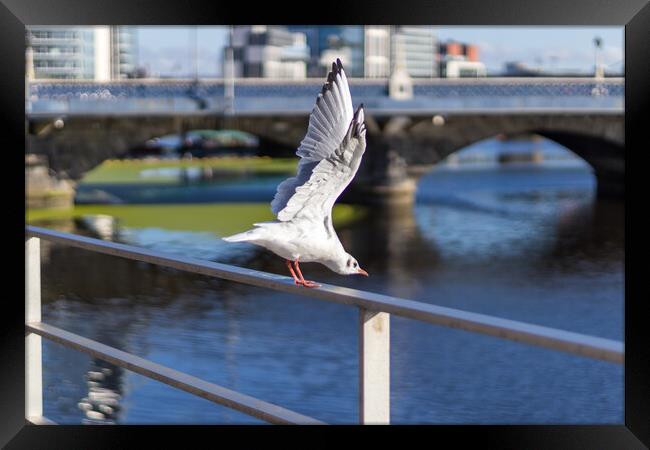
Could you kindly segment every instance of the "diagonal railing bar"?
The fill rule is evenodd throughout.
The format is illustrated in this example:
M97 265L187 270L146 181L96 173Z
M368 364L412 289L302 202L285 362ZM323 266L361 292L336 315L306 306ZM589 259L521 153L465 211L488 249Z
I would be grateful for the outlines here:
M479 333L514 341L548 348L583 356L622 364L624 360L624 344L618 341L512 320L440 306L343 287L325 284L316 289L307 289L295 285L289 277L193 258L172 256L158 251L61 232L33 226L26 226L27 235L110 255L145 262L250 285L358 307L367 311L384 312L437 325Z
M41 322L26 323L26 330L70 348L83 352L95 357L179 389L273 424L325 424L312 418L206 381L95 341Z

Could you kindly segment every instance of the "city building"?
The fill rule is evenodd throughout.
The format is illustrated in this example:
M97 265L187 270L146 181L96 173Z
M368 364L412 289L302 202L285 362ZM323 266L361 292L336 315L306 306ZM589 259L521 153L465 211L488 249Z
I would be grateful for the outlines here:
M230 46L225 49L224 56L232 53L233 63L232 76L237 77L249 77L295 79L304 79L307 75L307 63L309 59L309 50L305 33L293 32L282 26L265 26L232 26ZM224 61L224 67L228 66L228 61Z
M437 41L435 32L433 27L429 26L397 26L392 28L391 45L391 73L395 68L399 57L404 65L404 69L412 78L432 78L438 75L436 59L437 47Z
M438 59L439 71L441 77L453 78L464 77L482 77L487 76L487 70L484 64L479 61L479 54L478 47L473 44L462 43L455 41L448 41L439 45Z
M436 50L436 39L434 28L429 26L341 26L294 25L286 27L291 31L303 33L306 37L309 50L307 73L309 77L321 77L327 74L333 60L340 58L349 77L388 78L395 69L396 48L400 46L404 61L403 68L411 77L428 78L437 76Z
M364 27L360 26L325 25L321 26L317 25L306 26L302 25L292 25L287 27L290 31L303 33L306 37L309 50L309 55L307 71L309 77L323 77L331 68L331 63L337 58L341 59L348 77L364 77Z
M27 34L28 54L31 46L31 56L33 60L33 69L34 77L38 79L57 78L95 79L95 64L94 55L95 41L94 30L89 27L64 28L60 27L27 27Z
M364 76L367 78L385 78L389 77L391 70L391 31L390 26L366 26L364 37Z
M468 61L464 59L447 59L444 63L441 72L441 76L448 78L475 77L483 77L487 76L487 70L485 66L482 62L474 61Z
M475 62L479 62L479 55L478 46L473 44L462 43L455 41L448 41L444 43L440 43L439 52L440 59L444 59L446 57L464 57L465 60Z
M286 26L232 26L231 46L223 53L227 56L232 49L234 77L321 78L330 70L332 62L338 58L344 63L348 77L383 78L393 78L393 90L396 96L409 95L407 78L462 77L487 76L487 71L483 63L479 61L479 50L477 45L451 41L443 43L438 47L435 28L431 26L345 26L292 25ZM223 66L228 68L228 60Z
M110 36L111 40L110 44L111 60L111 79L119 79L134 77L137 69L137 56L138 52L137 45L137 37L135 28L127 26L115 26L109 28Z
M137 46L134 29L130 27L114 26L76 27L30 26L27 30L27 57L32 59L33 75L37 79L60 78L83 79L104 81L129 77L136 67Z

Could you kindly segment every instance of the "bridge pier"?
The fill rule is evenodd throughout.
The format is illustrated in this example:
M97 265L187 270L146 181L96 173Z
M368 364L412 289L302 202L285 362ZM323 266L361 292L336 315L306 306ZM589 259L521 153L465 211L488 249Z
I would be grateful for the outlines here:
M344 201L366 205L383 207L410 206L415 202L415 195L419 176L411 172L407 163L400 153L398 149L402 143L397 140L380 135L369 134L367 140L367 147L364 160L354 181L343 197Z
M409 178L398 183L381 185L375 185L361 186L353 188L348 196L344 200L354 203L371 206L389 207L411 205L415 202L416 185L417 181Z
M616 142L612 139L601 139L581 134L575 134L559 132L545 132L538 133L560 144L571 150L583 158L593 169L597 184L597 197L602 198L620 198L624 196L625 159L624 155L625 151L623 141Z
M597 198L623 198L625 193L624 174L609 174L609 176L602 174L599 177L597 174Z

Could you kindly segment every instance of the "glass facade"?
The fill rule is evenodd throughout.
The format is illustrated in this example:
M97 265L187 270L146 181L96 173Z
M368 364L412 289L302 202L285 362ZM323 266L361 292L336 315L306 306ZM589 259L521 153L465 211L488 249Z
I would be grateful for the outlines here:
M391 31L390 26L365 26L364 67L364 76L367 78L387 78L390 74L390 41Z
M120 26L111 28L111 64L112 78L117 79L128 78L134 73L137 67L137 37L135 28L127 26Z
M33 65L35 78L40 79L56 78L61 79L85 79L92 80L97 78L98 63L102 62L110 67L110 75L112 79L126 78L136 67L137 48L135 29L130 27L110 27L110 41L106 52L98 46L97 34L99 29L109 27L59 27L31 26L26 29L27 42L32 48Z
M94 71L92 31L86 28L78 27L73 28L43 27L28 27L27 32L27 41L31 46L35 78L66 78L79 79L91 78Z
M307 62L310 56L305 35L282 26L233 26L230 45L226 50L233 50L234 77L251 77L289 79L304 79L307 75Z
M436 59L437 47L437 42L434 28L429 26L396 26L393 31L392 38L392 53L391 57L393 70L396 64L400 63L410 76L416 78L431 78L437 76L437 63Z
M330 68L331 64L337 57L341 59L345 67L347 75L351 77L364 77L364 26L356 26L327 25L317 26L292 25L287 27L291 31L300 32L305 34L310 52L310 56L307 70L310 77L321 77L326 75Z
M310 51L310 57L308 67L308 77L322 77L326 74L332 61L338 57L343 61L348 76L378 78L388 77L395 67L398 56L402 59L406 70L411 77L428 78L437 76L437 66L436 62L437 42L434 28L430 26L355 26L329 25L315 26L293 25L288 28L305 34Z

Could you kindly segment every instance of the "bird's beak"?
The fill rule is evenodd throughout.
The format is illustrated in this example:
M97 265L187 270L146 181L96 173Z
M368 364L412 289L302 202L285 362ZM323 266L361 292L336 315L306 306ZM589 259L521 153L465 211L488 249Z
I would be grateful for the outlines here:
M357 271L357 273L365 276L368 277L369 275L366 271L360 268Z

